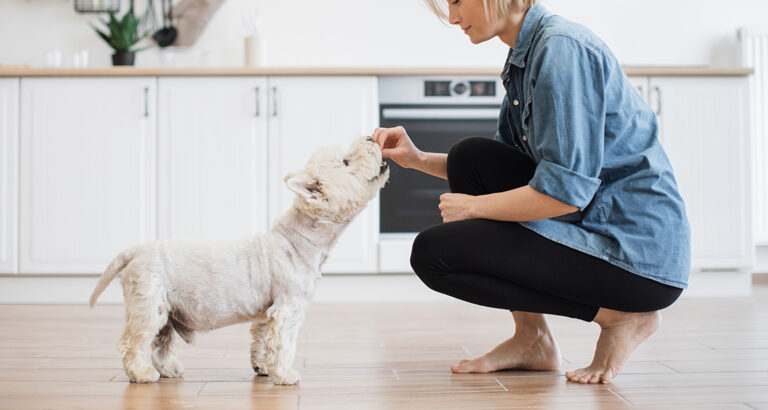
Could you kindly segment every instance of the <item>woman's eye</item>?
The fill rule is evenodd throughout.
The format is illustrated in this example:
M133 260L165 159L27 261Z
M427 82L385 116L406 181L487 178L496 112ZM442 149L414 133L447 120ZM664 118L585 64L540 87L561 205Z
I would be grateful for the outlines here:
M344 158L343 163L346 167L347 166L349 165L349 161L345 159Z
M450 3L453 5L457 5L459 2L459 0L455 0Z

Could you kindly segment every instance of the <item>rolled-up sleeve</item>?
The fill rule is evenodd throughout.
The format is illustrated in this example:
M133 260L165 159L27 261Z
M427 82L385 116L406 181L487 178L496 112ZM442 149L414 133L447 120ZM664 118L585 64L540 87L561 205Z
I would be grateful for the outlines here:
M601 183L599 177L603 158L606 110L605 103L605 78L601 56L571 38L564 36L551 36L533 57L531 66L533 85L529 126L532 137L532 148L538 152L541 159L529 184L535 190L583 210L591 201Z

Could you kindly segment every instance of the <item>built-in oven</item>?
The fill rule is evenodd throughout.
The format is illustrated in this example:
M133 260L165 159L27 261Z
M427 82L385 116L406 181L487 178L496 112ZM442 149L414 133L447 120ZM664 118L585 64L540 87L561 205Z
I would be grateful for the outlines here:
M385 128L403 126L415 145L424 152L447 153L455 143L469 136L492 138L496 131L498 115L504 92L501 80L497 77L430 77L394 76L379 78L380 126ZM404 169L387 158L390 166L390 181L380 193L380 271L385 272L397 272L410 271L409 257L411 245L417 233L428 227L443 222L438 207L440 194L449 192L448 181L411 169Z

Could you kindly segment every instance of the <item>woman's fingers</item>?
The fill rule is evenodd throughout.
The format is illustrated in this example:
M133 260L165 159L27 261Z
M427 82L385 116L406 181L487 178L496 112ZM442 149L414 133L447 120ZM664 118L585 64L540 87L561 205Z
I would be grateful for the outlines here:
M408 138L403 127L399 126L400 127L388 128L376 128L372 134L371 137L381 148L383 158L391 158L399 165L404 166L404 162L400 162L408 155L410 146L408 143Z
M378 140L381 129L381 128L376 127L378 128L375 128L371 135L371 137L374 141L378 143Z
M403 154L403 149L399 147L394 147L396 148L383 148L382 151L382 157L385 158L391 158L394 160Z
M387 129L379 128L375 128L374 133L372 134L372 138L383 150L386 146L385 143L387 142L388 136Z

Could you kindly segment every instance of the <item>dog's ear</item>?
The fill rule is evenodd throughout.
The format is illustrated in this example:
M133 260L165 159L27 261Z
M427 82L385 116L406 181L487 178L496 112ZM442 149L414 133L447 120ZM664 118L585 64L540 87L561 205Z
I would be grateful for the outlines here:
M303 172L296 173L289 173L284 179L288 189L310 201L315 200L320 200L322 197L322 188L320 183L311 176Z

